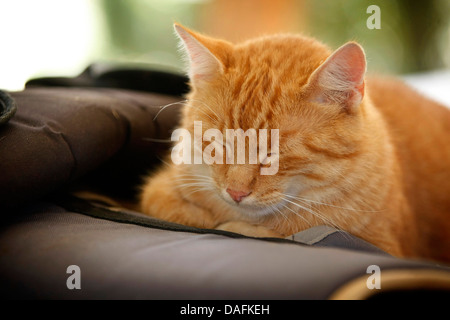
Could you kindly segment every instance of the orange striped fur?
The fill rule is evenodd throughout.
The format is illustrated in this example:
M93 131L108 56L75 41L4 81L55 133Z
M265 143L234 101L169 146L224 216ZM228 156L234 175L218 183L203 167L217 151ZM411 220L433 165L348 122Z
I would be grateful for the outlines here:
M256 236L285 237L316 225L329 225L349 232L397 256L431 259L450 262L450 111L437 103L423 97L399 81L391 78L364 78L365 64L362 48L354 43L349 43L333 53L327 46L313 39L290 34L268 36L237 44L211 38L176 25L190 64L191 91L187 97L189 101L184 108L181 126L193 132L193 121L202 121L204 131L209 128L226 129L280 129L279 172L272 176L259 175L261 164L172 164L169 157L167 166L150 176L142 188L141 205L144 213L166 220L202 228L216 228ZM234 202L226 192L227 188L250 193L240 203ZM352 89L337 92L350 83ZM339 69L344 62L348 67Z

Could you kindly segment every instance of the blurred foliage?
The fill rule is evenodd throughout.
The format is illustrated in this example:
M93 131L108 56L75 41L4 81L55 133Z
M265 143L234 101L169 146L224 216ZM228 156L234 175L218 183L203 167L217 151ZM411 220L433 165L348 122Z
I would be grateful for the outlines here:
M338 46L349 40L359 41L364 47L373 70L384 72L399 73L416 72L444 68L450 61L445 61L450 45L450 1L444 0L413 1L407 0L323 0L319 1L308 0L310 32L331 45ZM366 8L371 5L378 5L381 10L381 30L371 30L366 27L366 20L371 15L366 13Z
M173 22L180 22L190 26L195 27L199 12L198 8L201 2L189 1L165 0L101 0L101 8L104 14L107 27L109 48L106 50L105 57L111 60L147 64L161 64L168 68L178 69L182 64L177 50L178 42L173 30Z
M409 73L449 67L450 33L450 0L411 1L407 0L298 0L306 11L302 16L306 20L306 30L292 30L292 32L301 32L312 36L335 48L350 40L357 40L366 49L370 72ZM201 31L204 11L204 7L211 1L175 0L101 0L101 8L104 13L109 37L108 59L134 62L163 64L168 67L179 68L182 64L177 49L177 40L174 35L172 25L174 21L178 21L190 27ZM381 8L381 30L371 30L366 27L366 22L370 14L366 13L367 7L374 4ZM229 21L229 23L239 23L239 21Z

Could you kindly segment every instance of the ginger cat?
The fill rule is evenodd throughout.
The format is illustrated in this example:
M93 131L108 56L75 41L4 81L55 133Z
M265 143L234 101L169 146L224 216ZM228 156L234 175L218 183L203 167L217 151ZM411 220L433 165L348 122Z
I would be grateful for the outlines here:
M396 256L423 258L450 262L450 110L420 95L398 80L386 78L365 78L366 62L364 51L359 44L351 41L333 52L319 41L296 35L273 35L235 44L205 36L175 23L175 28L188 59L191 91L188 95L180 127L194 132L194 121L202 121L202 133L212 127L225 133L225 129L279 129L279 150L275 155L268 149L269 164L260 157L257 164L175 164L169 159L168 165L149 177L142 189L141 200L142 212L165 220L202 228L216 228L258 237L285 237L316 225L329 225L349 232ZM274 175L261 175L261 169L276 161L279 169ZM225 150L227 146L219 141Z

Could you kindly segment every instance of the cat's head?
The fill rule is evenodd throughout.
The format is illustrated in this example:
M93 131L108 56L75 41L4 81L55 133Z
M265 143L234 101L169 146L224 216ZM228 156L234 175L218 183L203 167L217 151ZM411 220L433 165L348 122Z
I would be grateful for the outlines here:
M188 105L185 109L182 126L194 134L194 122L201 123L202 135L209 129L214 129L223 134L224 139L211 155L223 157L223 164L192 164L189 169L192 175L196 175L215 190L222 199L238 211L258 216L274 213L300 193L314 191L316 201L331 194L337 183L341 183L346 173L352 166L352 158L356 157L360 149L363 111L362 102L364 95L364 77L366 66L364 51L357 43L350 42L333 52L316 40L296 35L279 35L262 37L239 44L234 44L202 35L176 24L175 29L179 37L189 65L188 72L191 88ZM225 138L227 129L240 129L244 132L253 129L258 133L263 129L267 129L267 148L264 155L259 155L256 163L250 163L249 158L250 139L246 139L245 163L226 164L226 152L234 153L234 161L237 162L238 144L234 142L234 150ZM270 133L275 129L278 133L278 146L270 143L277 138ZM273 174L261 174L264 168L272 168ZM262 143L257 138L258 150L264 150ZM212 142L203 141L203 150Z

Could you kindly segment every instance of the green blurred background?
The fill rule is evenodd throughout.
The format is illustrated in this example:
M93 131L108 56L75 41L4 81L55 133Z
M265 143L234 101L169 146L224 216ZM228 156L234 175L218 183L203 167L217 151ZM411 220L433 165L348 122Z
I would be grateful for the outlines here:
M247 38L269 32L299 32L315 37L334 47L339 46L349 40L359 41L365 48L373 70L394 73L408 73L450 67L450 0L413 1L409 0L283 0L255 1L248 0L200 1L152 0L102 0L101 5L104 11L111 41L108 50L111 58L120 58L127 54L141 55L152 62L161 62L178 65L178 57L174 57L175 39L172 35L172 22L176 20L198 30L234 40ZM378 5L381 12L381 29L367 29L366 22L370 15L366 13L367 6ZM267 26L268 20L282 20L277 24L276 22ZM241 21L247 17L255 26L249 25L249 21ZM232 31L226 32L227 23ZM242 36L236 35L240 28Z
M91 62L106 62L157 66L163 69L180 70L182 66L172 25L174 20L202 32L233 41L237 41L264 34L278 32L290 32L301 33L315 37L335 48L350 40L357 40L365 48L368 60L369 72L396 74L406 74L450 68L450 0L413 1L409 0L63 0L1 0L0 7L3 16L0 22L0 38L5 40L0 55L0 88L20 89L29 77L57 75L62 76L77 75ZM371 5L378 5L381 11L381 29L367 29L366 22L371 15L365 11Z

